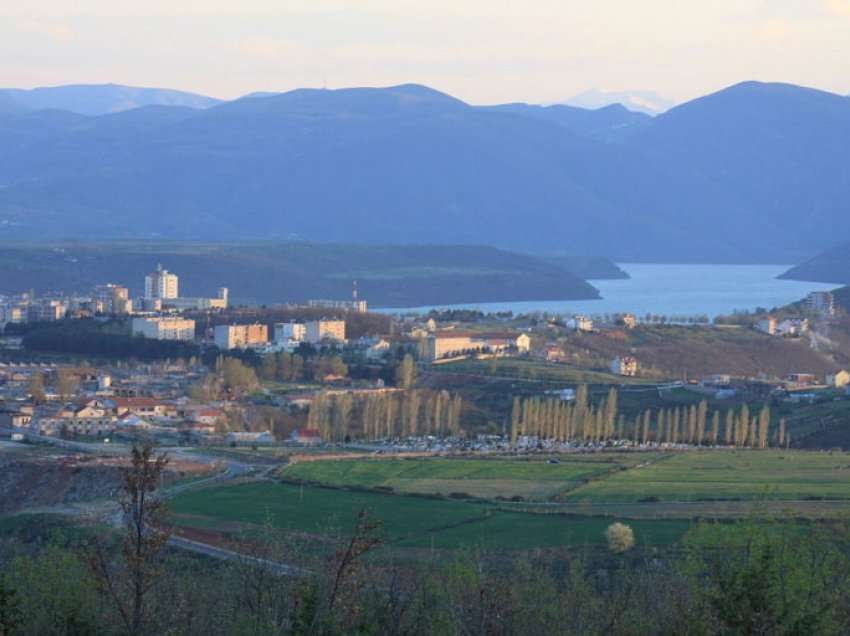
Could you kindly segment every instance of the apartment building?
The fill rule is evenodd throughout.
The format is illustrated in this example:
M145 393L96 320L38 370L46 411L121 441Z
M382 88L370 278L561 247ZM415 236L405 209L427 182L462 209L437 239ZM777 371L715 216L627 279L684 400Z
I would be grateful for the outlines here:
M246 348L264 345L268 342L268 327L264 324L253 324L249 325L219 325L215 327L214 335L215 344L221 349L228 350Z
M140 317L132 319L132 336L140 335L144 337L160 340L174 340L193 341L195 336L195 321L181 318L169 317Z
M169 272L159 264L156 271L150 274L145 277L145 298L151 299L155 298L162 299L175 299L179 297L178 276Z
M310 321L305 324L305 341L315 344L323 342L345 342L346 337L345 328L345 321L341 320L319 320L315 321Z
M285 323L275 323L274 328L274 341L278 343L283 343L290 341L300 342L306 339L306 327L304 323L290 322Z

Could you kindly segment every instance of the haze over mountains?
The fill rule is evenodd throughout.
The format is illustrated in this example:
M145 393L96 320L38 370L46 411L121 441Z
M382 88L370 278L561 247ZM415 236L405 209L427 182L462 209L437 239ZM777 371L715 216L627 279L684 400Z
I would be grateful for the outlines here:
M837 240L850 237L850 150L850 98L793 85L746 82L676 107L654 118L613 105L596 111L561 105L544 107L521 104L477 107L423 86L407 85L379 89L299 90L210 105L176 101L90 117L65 110L22 108L16 94L0 94L0 238L135 238L226 239L281 238L372 243L463 243L613 257L621 260L731 262L800 262Z

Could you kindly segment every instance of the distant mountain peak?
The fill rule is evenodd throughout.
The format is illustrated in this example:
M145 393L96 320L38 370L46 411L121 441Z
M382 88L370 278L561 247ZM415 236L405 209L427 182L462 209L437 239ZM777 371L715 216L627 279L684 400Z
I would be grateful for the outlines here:
M652 115L657 115L673 107L675 102L659 95L653 91L643 90L609 92L592 89L574 96L560 103L584 108L597 109L615 104L619 104L629 110Z
M21 108L34 110L51 109L65 110L84 115L95 116L123 111L148 105L177 106L205 109L219 103L217 99L194 93L169 89L130 86L111 83L104 84L75 84L39 87L28 89L0 89L0 100L8 100Z

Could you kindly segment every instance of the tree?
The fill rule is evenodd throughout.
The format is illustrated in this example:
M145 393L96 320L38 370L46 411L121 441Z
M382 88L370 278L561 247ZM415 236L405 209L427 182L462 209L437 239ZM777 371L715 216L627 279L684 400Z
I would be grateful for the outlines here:
M225 386L233 395L241 395L255 390L259 385L259 381L253 369L243 364L241 360L234 358L225 358L221 364L221 376Z
M21 615L17 598L14 590L5 586L3 579L0 576L0 636L10 636L14 634L21 620Z
M770 408L766 403L760 411L758 419L758 429L757 433L758 439L758 447L762 449L766 448L768 444L768 437L770 422Z
M520 431L521 405L520 397L514 396L511 415L511 442L515 444Z
M63 401L68 400L76 394L79 388L79 380L78 376L68 369L60 369L58 372L57 391Z
M717 445L718 441L720 425L720 411L715 410L713 414L712 421L712 426L711 430L710 441L713 446Z
M409 353L404 355L404 357L396 369L395 378L396 385L401 388L408 389L412 387L415 381L416 375L416 366L413 357Z
M613 552L619 554L625 553L633 547L635 542L632 528L620 522L615 522L606 529L605 534L609 549Z
M31 376L29 386L29 392L33 402L36 405L46 404L47 398L44 386L44 381L43 374L38 371L34 371Z
M111 602L117 611L128 634L136 636L145 632L150 621L148 602L150 594L161 574L159 566L162 552L168 541L170 532L166 524L166 505L164 499L157 496L156 492L169 458L165 454L156 455L151 445L134 446L131 452L130 466L122 470L123 482L119 502L123 515L123 538L120 563L117 567L110 562L105 547L99 542L93 544L88 561L89 566L101 594Z

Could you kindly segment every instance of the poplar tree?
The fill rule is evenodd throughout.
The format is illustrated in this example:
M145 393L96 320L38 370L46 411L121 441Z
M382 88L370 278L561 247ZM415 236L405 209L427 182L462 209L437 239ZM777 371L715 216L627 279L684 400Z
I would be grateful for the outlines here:
M461 395L456 393L451 401L451 428L452 432L455 436L459 436L461 430L460 425L460 421L462 409L462 399Z
M786 422L785 418L780 419L777 435L777 446L781 449L785 442L786 428Z
M763 449L767 447L770 422L770 411L769 407L766 403L760 411L758 419L758 447Z
M521 405L520 397L514 396L511 415L511 442L515 444L520 431Z
M714 410L712 418L712 422L710 438L710 442L712 446L717 446L719 434L720 422L720 411Z
M702 445L705 440L705 434L707 414L707 402L703 400L698 404L697 415L697 438L696 440L697 444Z
M696 407L692 405L688 408L687 417L687 424L688 428L687 432L688 436L688 442L693 445L696 441L697 413Z
M725 428L724 432L725 440L725 444L728 446L732 445L734 439L733 435L734 431L734 426L735 418L732 409L728 409L726 413Z

